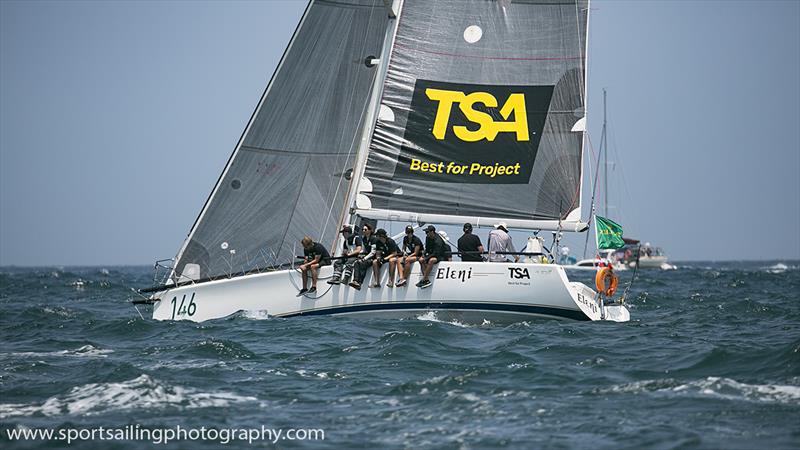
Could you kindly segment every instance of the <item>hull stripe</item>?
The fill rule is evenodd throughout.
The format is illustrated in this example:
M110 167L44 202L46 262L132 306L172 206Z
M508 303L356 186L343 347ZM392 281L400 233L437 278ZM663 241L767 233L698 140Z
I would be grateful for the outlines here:
M368 303L336 307L323 308L278 315L276 317L288 318L290 317L320 315L331 315L362 312L389 310L418 310L422 309L439 310L450 309L480 311L493 311L532 314L543 316L549 316L582 321L591 320L582 311L522 304L469 302L393 302L391 303Z

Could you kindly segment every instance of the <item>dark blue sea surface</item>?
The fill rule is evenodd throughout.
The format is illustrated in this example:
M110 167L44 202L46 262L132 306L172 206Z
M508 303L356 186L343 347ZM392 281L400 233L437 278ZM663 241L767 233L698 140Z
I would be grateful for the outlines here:
M630 292L630 323L571 322L542 319L510 325L486 324L475 326L440 321L432 312L408 321L322 317L268 319L251 312L205 323L155 322L145 306L142 318L128 301L136 296L129 287L145 287L153 283L149 267L0 268L0 448L64 448L65 441L9 441L8 430L122 427L246 428L323 429L325 440L233 441L227 448L641 448L785 449L800 448L800 261L679 264L676 271L642 271ZM73 441L76 448L146 448L152 442L130 441ZM169 448L218 447L219 440L173 442ZM620 276L625 283L631 271Z

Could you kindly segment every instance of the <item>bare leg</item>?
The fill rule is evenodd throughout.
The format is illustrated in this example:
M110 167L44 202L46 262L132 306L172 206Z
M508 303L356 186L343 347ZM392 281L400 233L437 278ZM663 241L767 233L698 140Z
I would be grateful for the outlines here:
M395 273L397 257L394 257L389 260L389 268L388 283L393 286L395 279Z
M423 275L423 280L426 279L426 263L424 259L425 258L420 258L418 261L420 265L421 270L420 270Z
M302 278L302 288L305 289L307 288L307 277L308 273L307 272L308 268L306 264L304 264L300 266L300 267Z
M409 278L411 270L412 270L413 264L415 262L415 258L408 257L405 262L404 269L404 274L403 278L407 280Z
M310 268L311 269L312 281L312 288L316 288L318 277L318 272L319 264L312 264Z
M377 257L373 262L372 266L373 270L373 284L380 284L380 268Z
M433 257L429 258L427 263L423 268L423 280L427 281L432 268L438 262L437 258Z

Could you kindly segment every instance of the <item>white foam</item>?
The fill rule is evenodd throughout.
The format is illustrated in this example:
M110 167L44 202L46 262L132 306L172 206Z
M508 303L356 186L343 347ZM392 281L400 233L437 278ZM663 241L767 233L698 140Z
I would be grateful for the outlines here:
M232 404L258 401L255 397L237 395L232 393L218 392L208 393L178 386L171 386L144 374L134 379L118 383L93 383L73 388L67 394L50 397L43 404L0 404L0 419L38 414L47 416L70 415L100 415L112 411L174 407L182 410L211 407L226 407Z
M778 263L763 269L769 273L777 274L785 272L789 270L795 270L799 267L795 266L789 266L782 263Z
M345 378L345 375L337 372L318 372L310 371L303 369L299 369L294 372L298 374L302 377L309 378L317 377L316 378L324 379L333 378L338 379Z
M427 312L416 317L417 320L434 322L448 324L464 328L470 328L471 326L458 321L457 320L447 321L440 320L437 316L436 311L427 311Z
M776 403L785 403L800 404L800 386L771 384L745 384L729 378L715 377L708 377L704 379L681 383L673 379L653 380L647 380L615 386L599 391L605 393L640 393L651 392L661 394L674 394L692 396L706 396L728 400Z
M66 350L47 352L17 352L4 355L20 357L34 357L38 358L47 357L83 357L106 358L108 354L115 352L109 349L103 349L95 347L89 344L73 350Z
M248 319L255 320L266 320L270 318L266 310L246 310L241 312L241 317Z

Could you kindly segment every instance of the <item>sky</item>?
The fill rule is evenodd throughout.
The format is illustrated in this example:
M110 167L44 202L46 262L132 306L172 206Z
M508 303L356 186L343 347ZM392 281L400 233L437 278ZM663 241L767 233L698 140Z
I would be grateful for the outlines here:
M69 2L4 0L0 2L0 265L93 265L146 264L175 255L238 140L302 14L306 2L290 0L257 1ZM599 150L602 119L602 88L608 91L609 157L609 216L623 225L626 235L662 246L674 261L759 259L770 260L800 259L800 1L600 1L591 5L588 73L590 154ZM583 234L567 238L572 247L582 249Z

